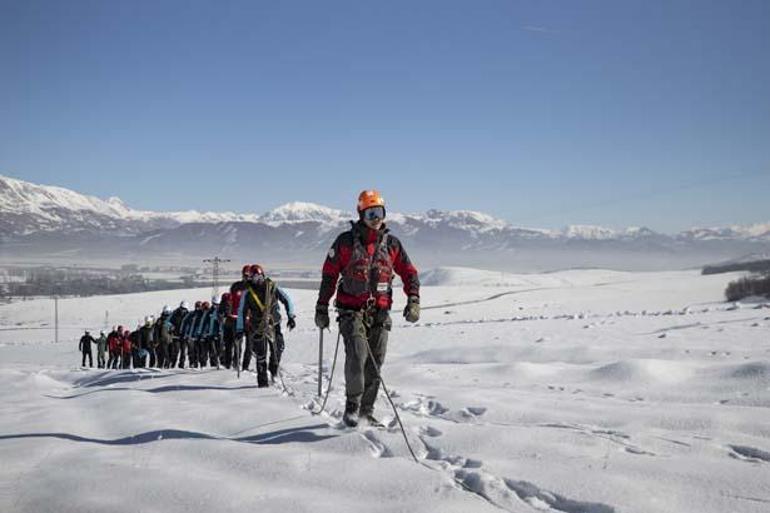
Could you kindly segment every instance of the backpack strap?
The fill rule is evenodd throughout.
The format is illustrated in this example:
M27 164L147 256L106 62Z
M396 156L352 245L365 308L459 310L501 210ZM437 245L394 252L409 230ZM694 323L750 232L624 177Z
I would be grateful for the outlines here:
M260 311L264 312L267 305L262 302L258 296L258 294L252 289L251 285L247 285L248 292L255 302L260 310ZM270 299L272 290L271 289L272 282L268 279L265 279L265 289L266 301L269 306L271 302Z

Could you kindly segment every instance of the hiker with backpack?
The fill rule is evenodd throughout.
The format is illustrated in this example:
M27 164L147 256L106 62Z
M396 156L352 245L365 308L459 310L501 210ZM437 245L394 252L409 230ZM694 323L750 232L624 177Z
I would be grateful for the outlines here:
M275 343L275 332L274 319L272 314L273 306L278 299L276 291L277 287L275 283L266 276L262 267L254 263L249 270L248 283L240 301L238 317L236 324L236 337L240 337L246 334L249 339L249 344L256 358L257 383L259 388L269 387L267 352L268 346ZM247 366L247 355L244 355L244 370ZM275 348L271 348L271 353L274 357ZM277 373L277 363L275 369Z
M96 339L97 349L97 368L105 368L106 364L105 357L107 346L107 338L104 333L104 331L100 331L100 335L98 339Z
M418 322L420 313L418 273L400 241L390 233L384 222L386 213L384 199L377 191L367 190L359 195L357 209L359 217L358 222L351 222L351 228L337 237L328 253L322 269L322 281L316 306L315 323L319 329L326 329L330 323L328 305L331 298L336 295L335 305L338 312L339 330L344 340L345 356L346 403L343 420L348 427L357 425L361 417L371 424L379 424L372 414L380 385L380 370L385 357L388 335L392 327L392 321L389 313L392 305L392 283L395 273L401 277L404 292L408 299L403 314L407 322Z

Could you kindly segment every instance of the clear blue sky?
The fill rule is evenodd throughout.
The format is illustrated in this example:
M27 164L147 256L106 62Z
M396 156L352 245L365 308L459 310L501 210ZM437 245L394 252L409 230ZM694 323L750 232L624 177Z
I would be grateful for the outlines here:
M0 0L0 173L39 183L55 184L102 197L118 195L132 207L160 210L193 209L262 212L287 201L299 200L352 209L360 188L379 187L394 210L419 213L429 208L481 210L521 226L551 227L584 222L612 226L644 225L666 232L691 226L770 221L770 3L766 1L545 1L237 1L70 1Z

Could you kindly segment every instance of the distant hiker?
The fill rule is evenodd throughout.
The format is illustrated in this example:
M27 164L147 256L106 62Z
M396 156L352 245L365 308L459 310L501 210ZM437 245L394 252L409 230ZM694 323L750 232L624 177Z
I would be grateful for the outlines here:
M82 353L82 362L81 366L85 368L86 357L87 355L89 363L89 367L92 368L93 366L93 361L91 349L91 344L95 342L94 338L90 335L89 331L86 330L84 335L81 338L79 344L79 349Z
M182 301L179 306L171 314L169 320L172 327L172 337L169 352L170 368L176 367L179 355L181 344L182 323L189 310L189 305L187 301Z
M201 319L198 338L199 342L199 363L201 368L209 365L214 366L218 366L218 347L220 332L220 327L218 313L218 305L216 298L212 298L212 303L204 302L204 314Z
M210 341L209 348L209 354L210 364L219 368L221 364L222 356L223 318L220 314L220 309L219 298L212 298L212 305L208 330L207 335Z
M234 320L237 320L240 304L243 294L247 287L251 264L245 264L242 268L241 280L234 282L230 288L231 315ZM248 370L249 362L243 356L248 354L250 359L251 350L249 345L248 328L248 322L245 327L246 329L242 337L243 341L238 338L234 338L234 344L241 344L241 354L240 356L242 360L240 364L243 370ZM233 349L233 355L235 358L235 346Z
M192 328L194 320L199 316L202 304L202 301L196 301L194 305L194 310L187 312L181 323L179 332L180 342L179 368L185 368L185 359L187 356L189 366L192 367L195 360L194 344L191 338L192 334ZM195 366L197 367L197 362Z
M237 319L237 312L233 313L232 309L231 292L226 292L221 295L218 311L219 319L222 329L222 334L220 346L220 362L229 370L234 361L235 323Z
M137 332L131 332L127 329L123 329L121 337L121 347L122 351L121 356L121 366L123 369L127 369L131 367L131 362L133 357L132 350L132 335Z
M191 347L194 348L191 352L191 359L193 363L191 366L203 368L206 364L207 349L205 341L205 333L204 329L207 328L206 323L209 318L210 303L207 301L202 301L200 310L192 322L191 331L191 338L192 342Z
M296 322L293 303L289 295L280 287L276 287L276 296L278 301L273 304L272 314L274 323L275 336L274 343L274 348L271 347L269 365L269 371L272 379L277 373L285 346L285 342L281 327L281 316L279 303L283 305L287 315L287 326L290 332L296 327Z
M273 305L277 300L276 286L274 282L266 277L261 266L254 264L249 268L249 277L247 287L240 301L238 317L236 324L236 337L247 334L251 349L255 353L258 388L269 386L267 357L268 345L275 341L274 320L272 314ZM247 368L248 353L244 353L244 368Z
M144 323L139 329L139 351L140 367L155 367L157 362L157 357L154 336L154 320L152 316L148 316L144 318Z
M172 343L172 338L173 326L170 321L171 311L168 306L164 306L160 316L156 321L154 327L154 338L157 350L158 367L163 368L170 368L169 349Z
M119 325L117 328L113 327L113 329L107 337L109 354L108 368L112 369L116 369L118 366L122 349L122 333L123 327Z
M372 415L380 383L378 372L384 360L388 336L393 324L389 314L392 304L392 283L395 271L401 278L408 301L403 313L408 322L418 322L420 313L418 273L400 242L385 226L385 202L377 191L367 190L359 195L357 209L359 216L358 222L351 222L351 229L338 236L328 253L322 269L322 281L316 306L315 323L318 328L325 329L330 325L328 303L336 291L335 305L338 312L339 330L344 340L346 357L345 365L346 403L343 421L349 426L356 426L360 417L372 424L379 423Z
M100 331L100 337L96 340L97 346L97 364L98 368L105 368L106 363L105 360L105 354L107 347L107 338L103 331Z
M134 369L142 367L142 364L140 354L142 339L141 328L142 330L142 322L140 321L137 325L135 330L129 333L128 337L129 337L131 344L131 365Z

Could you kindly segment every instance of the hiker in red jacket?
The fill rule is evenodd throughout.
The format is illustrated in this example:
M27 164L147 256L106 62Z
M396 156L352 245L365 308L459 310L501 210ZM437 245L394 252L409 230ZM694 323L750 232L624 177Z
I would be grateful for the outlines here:
M123 369L127 369L131 367L132 353L132 344L130 336L130 333L127 329L122 332L121 337L121 346L122 352L121 365Z
M349 426L356 426L360 417L372 424L380 424L372 415L380 383L379 370L384 360L388 336L392 323L389 313L392 305L392 283L395 273L401 277L408 300L403 314L408 322L419 321L419 284L418 273L400 242L385 226L385 202L377 191L367 190L360 194L358 202L359 221L352 224L351 229L339 235L329 251L322 270L322 280L316 307L315 323L322 330L329 326L328 302L336 294L335 305L339 314L339 329L345 343L346 406L343 421Z
M113 327L113 329L110 333L107 338L109 353L109 358L107 368L112 369L117 369L122 349L122 326L118 326L117 329Z

